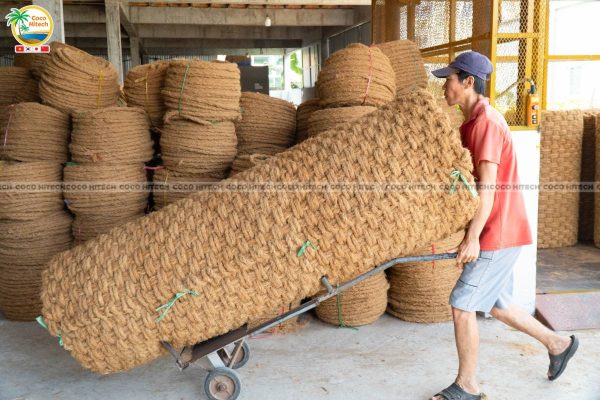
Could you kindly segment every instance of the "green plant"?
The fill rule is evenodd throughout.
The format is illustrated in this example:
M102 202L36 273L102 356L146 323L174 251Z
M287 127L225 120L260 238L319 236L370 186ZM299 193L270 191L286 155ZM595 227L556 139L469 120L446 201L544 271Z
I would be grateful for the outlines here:
M23 28L28 21L30 17L27 13L27 10L23 12L16 8L11 8L11 12L7 15L6 15L5 19L7 19L7 27L13 24L17 24L18 32L20 36L22 32L22 26Z

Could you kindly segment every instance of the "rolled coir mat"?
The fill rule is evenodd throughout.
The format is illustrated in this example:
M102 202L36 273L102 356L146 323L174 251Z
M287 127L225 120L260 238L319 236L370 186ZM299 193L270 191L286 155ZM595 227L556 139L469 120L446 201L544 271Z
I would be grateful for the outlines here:
M145 213L140 211L139 213L126 215L112 215L107 213L106 215L99 215L83 213L78 213L73 220L72 231L75 246L81 244L96 237L101 234L109 232L110 230L114 228L143 217Z
M70 147L73 161L80 163L95 163L102 162L134 164L151 160L154 152L153 143L149 129L149 120L144 110L137 107L110 107L102 109L82 111L73 113L73 129Z
M179 115L207 121L213 120L220 121L230 121L237 120L240 116L240 109L239 102L241 90L239 69L236 64L225 62L209 62L197 60L175 60L170 62L162 91L165 106L170 110L176 110Z
M166 110L161 92L163 88L169 61L158 61L153 63L140 65L129 70L124 82L124 91L126 103L130 106L134 106L143 108L149 116L153 128L162 126L162 120Z
M395 41L387 42L376 45L389 59L395 74L396 91L401 92L413 87L426 88L428 83L428 77L421 54L417 46L414 42L407 40L397 40Z
M85 52L69 46L60 48L51 53L51 58L44 68L39 85L41 98L44 103L67 113L79 110L79 111L116 106L119 93L118 73L112 65L102 58L93 56Z
M378 47L370 47L356 43L332 54L325 62L318 76L317 86L322 106L327 107L354 106L379 106L393 100L396 92L395 75L389 60Z
M165 166L156 170L153 177L153 191L154 209L159 210L177 201L184 199L193 193L204 190L210 190L218 182L226 178L226 172L206 174L187 174L171 170Z
M230 176L237 174L262 163L267 160L271 156L263 154L238 154L232 164Z
M359 119L306 141L222 182L220 191L199 192L136 221L124 225L55 257L44 274L43 299L43 317L51 334L62 338L65 348L85 367L103 374L132 368L164 354L160 341L170 342L176 348L201 342L239 327L296 300L312 296L321 290L320 278L327 275L333 286L347 281L389 259L406 254L465 228L474 215L479 203L473 184L471 155L463 146L457 133L451 130L432 96L424 91L414 91ZM434 185L449 185L457 178L456 191L437 190L417 192L402 190L327 190L342 182L370 182L384 187L388 182L427 182ZM320 182L325 190L285 190L286 183ZM280 182L284 190L242 190L246 181L258 186L265 182Z
M455 259L421 263L411 263L394 266L387 270L390 287L388 294L388 313L400 319L411 322L430 323L446 321L452 319L451 308L449 304L449 297L452 290L461 273ZM463 230L444 239L431 244L416 251L414 255L423 255L444 253L459 246L465 234Z
M355 120L367 114L376 110L376 107L366 106L353 106L349 107L343 107L327 108L313 112L309 118L308 127L308 137L312 137L335 127L336 125L341 124Z
M321 109L320 103L320 99L312 99L304 102L298 106L296 113L296 142L299 143L306 139L308 137L309 119L313 112Z

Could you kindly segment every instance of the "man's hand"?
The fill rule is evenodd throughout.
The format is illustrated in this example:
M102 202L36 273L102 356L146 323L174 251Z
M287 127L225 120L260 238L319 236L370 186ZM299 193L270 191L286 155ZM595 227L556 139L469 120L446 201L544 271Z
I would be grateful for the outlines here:
M458 248L457 263L462 264L468 263L474 261L479 257L480 251L480 244L478 238L469 238L467 234Z

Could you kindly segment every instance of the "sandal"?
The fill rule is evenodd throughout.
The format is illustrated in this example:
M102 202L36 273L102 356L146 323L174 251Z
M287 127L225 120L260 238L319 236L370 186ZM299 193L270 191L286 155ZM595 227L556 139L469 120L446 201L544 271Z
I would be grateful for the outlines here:
M457 383L454 383L448 387L435 395L436 396L443 396L447 400L487 400L486 394L482 393L475 395L469 393L463 390Z
M558 355L553 355L549 354L550 363L547 376L549 380L554 381L563 373L566 368L568 362L573 356L578 348L579 342L578 338L574 335L571 335L571 343L564 352Z

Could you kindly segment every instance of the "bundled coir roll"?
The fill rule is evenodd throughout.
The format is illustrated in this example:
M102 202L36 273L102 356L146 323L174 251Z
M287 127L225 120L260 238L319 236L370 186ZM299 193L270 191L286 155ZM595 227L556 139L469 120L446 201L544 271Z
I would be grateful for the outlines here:
M42 306L40 296L42 280L41 276L47 262L56 254L70 248L72 243L71 232L71 218L65 211L57 211L29 221L17 221L0 219L0 309L6 317L12 320L32 320L40 314Z
M401 92L413 87L426 88L428 83L428 78L421 54L417 46L414 42L407 40L397 40L376 45L390 61L393 70L395 74L396 91Z
M53 161L57 163L65 163L68 159L68 139L70 131L70 121L68 115L52 108L38 103L27 102L8 106L8 117L0 119L0 142L2 147L0 151L0 158L8 160L21 161Z
M306 101L299 105L296 111L296 142L299 143L306 139L308 137L309 119L314 111L321 110L320 101L319 99L312 99Z
M387 270L390 287L388 294L388 313L400 319L411 322L432 323L446 321L452 319L451 308L449 304L449 296L461 273L461 269L457 265L454 259L421 263L402 264L392 267ZM465 231L460 231L443 240L438 241L415 252L414 255L422 255L444 253L459 246L465 235Z
M332 54L325 62L318 76L317 87L321 104L326 107L355 106L359 105L378 106L393 100L396 90L394 71L388 58L376 47L368 47L362 44L355 43Z
M169 61L157 61L157 62L137 66L129 70L124 82L124 90L126 103L130 106L134 106L143 108L149 116L153 127L158 127L162 126L162 120L165 112L165 108L161 92L169 65Z
M51 57L43 71L39 85L41 97L44 103L68 113L78 110L88 110L116 106L119 94L118 73L108 61L69 46L59 48L51 53Z
M595 148L596 153L595 162L596 162L595 169L595 180L596 186L600 180L600 116L597 116L596 119ZM600 195L595 191L594 224L594 243L596 247L600 247Z
M235 127L238 140L238 153L245 154L259 153L272 155L285 150L294 144L295 140L296 118L296 109L292 103L260 93L248 92L243 92L240 101L242 112L242 119L236 123Z
M352 107L347 107L327 108L313 112L309 118L308 129L308 137L311 137L333 128L337 125L352 121L357 119L376 110L376 107L366 106L354 106Z
M271 156L263 154L257 154L241 154L237 155L232 164L230 175L231 176L251 168L262 163L267 160Z
M64 197L69 209L77 215L81 214L103 216L128 216L143 213L147 205L148 194L143 187L146 182L146 174L143 163L127 164L95 163L80 164L68 163L64 168L64 181L65 185Z
M27 68L19 67L0 67L0 106L4 106L16 103L25 102L35 102L39 101L37 81L35 81Z
M160 143L161 147L161 155L164 165L171 170L182 173L193 174L222 173L229 170L237 152L237 138L234 124L229 121L218 121L204 122L200 120L194 120L179 116L177 112L170 112L165 115L165 123L161 133Z
M240 116L240 109L239 102L241 90L240 81L240 71L236 64L225 62L208 62L197 60L176 60L170 62L162 91L165 106L169 109L177 111L180 115L206 121L213 120L237 120Z
M73 236L75 240L73 244L77 245L81 244L96 237L101 234L106 233L116 226L120 226L144 216L144 212L138 212L138 213L126 215L114 215L108 214L102 215L98 215L82 213L78 213L73 220L72 229Z
M13 189L0 190L0 219L23 220L31 220L46 214L61 211L64 205L60 185L62 178L62 165L52 162L16 162L0 161L0 182L6 185L12 185ZM54 188L41 188L42 184L54 184Z
M588 110L583 113L584 123L582 142L581 175L580 181L583 183L593 183L595 181L596 163L596 145L595 141L596 129L596 119L600 114L600 110ZM584 191L580 193L579 214L579 222L578 239L582 242L592 242L594 238L594 191Z
M478 200L461 184L454 193L439 190L422 193L403 191L316 190L312 191L244 191L200 192L134 222L125 225L54 258L44 274L43 316L52 335L61 335L65 347L82 365L97 372L107 373L127 369L151 360L163 353L161 339L177 347L197 343L239 327L265 313L315 294L321 290L320 278L326 274L333 285L346 281L389 259L406 254L465 228L476 211ZM333 184L340 182L428 182L432 184L450 184L452 171L459 171L467 182L473 182L471 157L431 96L423 90L401 96L390 104L353 122L321 134L223 182L226 186L238 182L319 182ZM156 309L174 298L177 293L182 293L161 320ZM307 247L308 240L318 248Z
M389 285L384 272L377 274L346 290L342 293L319 304L316 308L316 314L319 319L330 324L342 326L359 326L373 323L385 312L387 304L387 292Z
M542 114L540 129L541 135L541 156L540 179L541 184L556 183L563 186L568 184L575 185L579 183L581 170L581 151L583 131L583 118L581 110L571 110L567 111L547 111ZM549 248L571 246L577 243L579 206L579 193L576 189L557 186L552 188L542 188L539 194L538 215L538 248Z
M154 172L153 183L153 191L154 209L158 210L163 208L170 204L187 197L193 193L204 190L211 190L216 183L226 178L226 171L216 173L204 174L183 174L163 167L158 169Z
M66 47L76 49L74 47L58 41L53 41L49 43L50 49L50 53L30 54L15 54L14 65L15 66L23 67L29 69L34 79L39 80L47 64L51 58L51 54L58 49Z
M102 109L73 113L73 129L70 147L73 160L78 163L99 162L124 163L128 164L146 162L152 159L153 153L153 142L150 135L148 117L143 109L135 107L111 107Z

